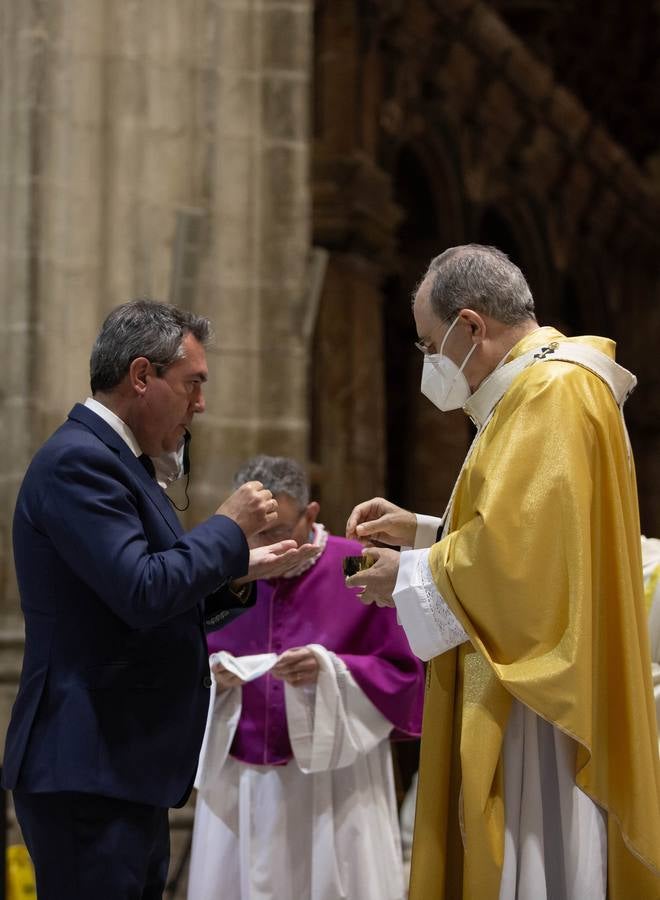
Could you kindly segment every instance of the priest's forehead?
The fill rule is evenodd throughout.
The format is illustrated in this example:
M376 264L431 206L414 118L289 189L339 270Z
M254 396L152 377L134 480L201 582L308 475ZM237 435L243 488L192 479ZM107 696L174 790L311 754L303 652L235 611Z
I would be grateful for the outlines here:
M295 524L305 506L301 507L299 500L286 493L276 493L274 496L278 503L279 509L279 515L278 522L289 520Z
M412 310L418 335L422 339L428 336L431 330L441 321L437 315L433 312L431 305L430 296L432 280L432 276L428 275L420 284L413 298Z

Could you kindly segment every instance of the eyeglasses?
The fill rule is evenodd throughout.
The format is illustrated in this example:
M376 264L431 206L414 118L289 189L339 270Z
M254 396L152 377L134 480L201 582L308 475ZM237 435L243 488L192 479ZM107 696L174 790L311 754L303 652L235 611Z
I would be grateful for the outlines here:
M414 342L414 346L425 356L432 355L430 347L427 339L423 339ZM452 315L441 320L434 325L431 332L431 336L439 326L448 322L455 317L453 313Z
M430 349L428 345L422 341L415 341L414 346L425 356L430 355Z

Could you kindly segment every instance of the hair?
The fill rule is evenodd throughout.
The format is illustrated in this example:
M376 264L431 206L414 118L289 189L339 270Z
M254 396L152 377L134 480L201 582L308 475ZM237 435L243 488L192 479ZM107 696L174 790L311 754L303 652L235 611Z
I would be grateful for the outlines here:
M123 304L117 307L107 316L95 341L90 357L90 380L92 393L110 391L117 387L126 375L133 360L139 357L146 357L155 367L159 376L175 361L185 356L181 341L189 333L204 346L210 341L211 327L208 319L177 308L171 305L146 299L140 299Z
M470 308L487 315L504 324L516 325L526 320L535 320L534 300L527 282L520 268L512 262L506 254L495 247L476 244L470 244L447 249L432 260L420 284L430 277L430 302L433 312L442 320L454 318L462 308Z
M304 470L298 462L291 458L260 455L247 461L239 470L234 477L234 487L237 488L248 481L260 481L274 496L285 494L298 503L301 509L305 508L309 503L310 495L308 481Z

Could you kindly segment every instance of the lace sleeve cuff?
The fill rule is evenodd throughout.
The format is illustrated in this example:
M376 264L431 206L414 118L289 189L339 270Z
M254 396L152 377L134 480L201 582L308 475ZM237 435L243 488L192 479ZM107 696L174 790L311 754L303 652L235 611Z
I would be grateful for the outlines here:
M421 660L428 660L468 640L468 636L436 588L430 569L428 550L402 551L397 581L393 595L397 610L399 620L405 631L412 650Z

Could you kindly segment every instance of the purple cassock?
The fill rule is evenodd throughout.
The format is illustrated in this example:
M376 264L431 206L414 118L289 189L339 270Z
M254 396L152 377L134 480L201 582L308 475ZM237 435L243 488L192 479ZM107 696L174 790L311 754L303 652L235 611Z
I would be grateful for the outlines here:
M256 604L233 622L208 636L209 652L225 650L237 656L274 652L280 654L290 648L319 644L336 654L346 665L364 694L393 725L392 737L400 739L420 736L424 686L423 664L411 653L403 628L397 624L395 609L362 604L354 592L345 587L342 566L342 557L361 554L361 544L329 535L325 548L312 567L297 577L259 581ZM231 756L246 763L260 765L284 765L293 757L287 729L283 682L269 673L243 685L242 713L230 751Z

